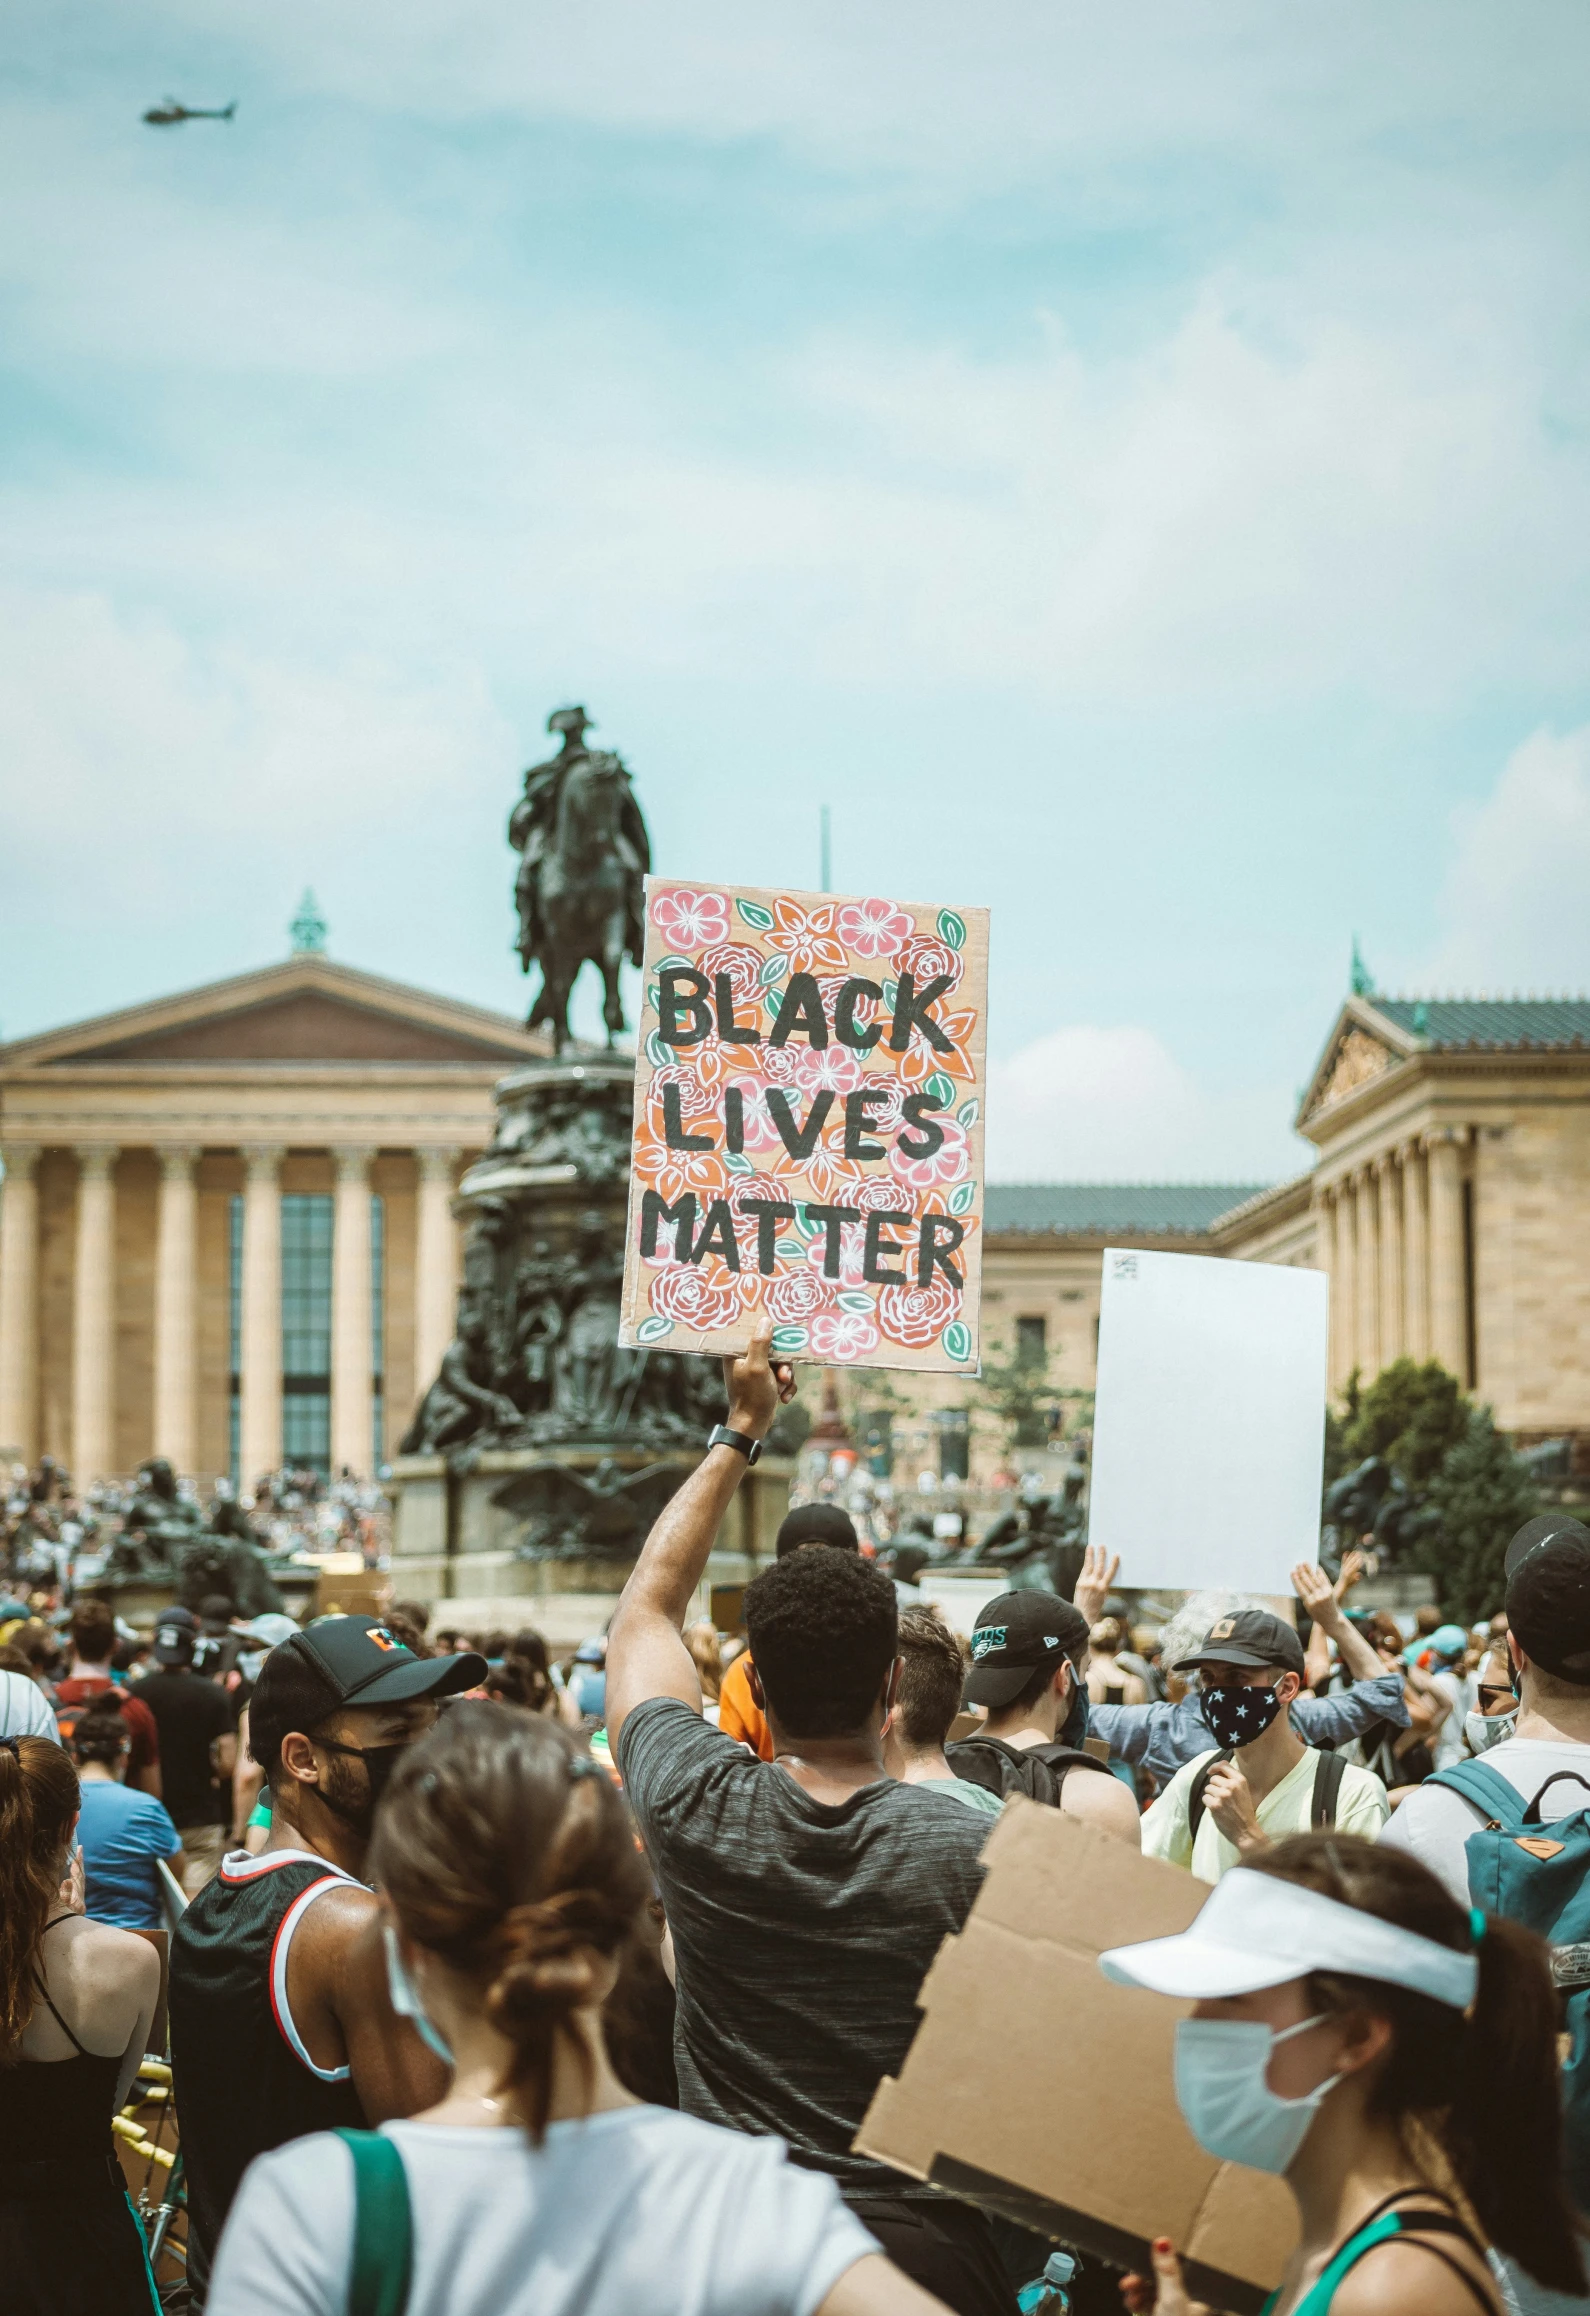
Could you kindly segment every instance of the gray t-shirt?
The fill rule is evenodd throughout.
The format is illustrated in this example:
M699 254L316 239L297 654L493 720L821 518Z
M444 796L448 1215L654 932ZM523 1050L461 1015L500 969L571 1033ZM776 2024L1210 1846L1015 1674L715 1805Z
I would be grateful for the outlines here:
M945 1937L961 1929L981 1883L980 1853L991 1823L952 1797L884 1778L835 1805L816 1802L781 1767L757 1760L678 1700L654 1697L633 1710L622 1726L617 1752L620 1773L656 1875L673 1937L677 1979L675 2052L682 2110L745 2132L779 2134L797 2162L828 2172L850 2192L927 2194L919 2184L850 2152L851 2142L882 2076L898 2073L917 2026L919 1988Z

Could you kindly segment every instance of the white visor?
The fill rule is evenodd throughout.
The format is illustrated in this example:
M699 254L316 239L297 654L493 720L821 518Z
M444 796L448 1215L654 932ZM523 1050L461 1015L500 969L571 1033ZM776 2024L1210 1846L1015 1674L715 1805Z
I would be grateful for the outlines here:
M1304 1887L1265 1873L1236 1867L1218 1882L1189 1930L1177 1935L1115 1948L1099 1955L1100 1967L1109 1979L1184 1999L1214 1999L1258 1991L1322 1970L1403 1986L1463 2012L1475 1999L1479 1964L1474 1954L1458 1952Z

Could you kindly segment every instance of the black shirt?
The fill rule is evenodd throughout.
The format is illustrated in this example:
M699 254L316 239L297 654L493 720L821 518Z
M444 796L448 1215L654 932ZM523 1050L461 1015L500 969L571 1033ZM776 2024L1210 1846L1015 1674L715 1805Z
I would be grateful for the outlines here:
M850 2193L930 2194L916 2182L849 2150L881 2077L898 2073L919 2021L917 1994L943 1939L961 1928L982 1880L979 1853L993 1823L951 1796L882 1778L833 1806L815 1801L778 1765L761 1762L678 1700L654 1697L636 1708L623 1724L618 1749L620 1771L659 1884L674 1942L677 1972L675 2046L681 2108L731 2129L782 2135L796 2160L829 2173Z
M231 1824L230 1791L211 1768L211 1746L215 1739L233 1734L234 1718L227 1697L214 1683L187 1668L157 1670L140 1681L133 1692L153 1713L159 1729L163 1803L178 1828Z

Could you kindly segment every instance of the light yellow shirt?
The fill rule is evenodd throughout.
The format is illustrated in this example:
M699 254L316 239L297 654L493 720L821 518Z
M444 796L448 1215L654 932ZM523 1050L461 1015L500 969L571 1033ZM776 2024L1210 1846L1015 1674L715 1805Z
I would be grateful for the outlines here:
M1218 1757L1215 1748L1181 1767L1141 1820L1143 1853L1187 1868L1211 1885L1242 1860L1236 1847L1220 1832L1206 1803L1195 1841L1189 1832L1192 1785L1202 1766ZM1271 1840L1310 1830L1315 1777L1320 1754L1306 1748L1300 1761L1257 1806L1258 1825ZM1371 1771L1346 1764L1335 1811L1335 1828L1374 1841L1390 1812L1384 1784Z

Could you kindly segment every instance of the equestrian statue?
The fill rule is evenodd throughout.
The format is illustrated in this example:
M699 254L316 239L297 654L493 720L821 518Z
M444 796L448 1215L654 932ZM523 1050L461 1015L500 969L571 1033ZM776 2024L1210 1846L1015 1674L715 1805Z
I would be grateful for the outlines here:
M526 1026L549 1024L558 1053L569 1044L568 1005L573 986L586 961L594 963L604 977L607 1047L626 1026L619 986L620 967L626 954L639 967L644 943L644 878L650 867L649 837L623 761L616 753L588 747L585 735L592 725L583 707L557 709L548 719L548 730L561 736L559 753L529 768L509 825L509 841L521 858L515 888L520 932L517 947L524 971L539 967L542 982Z

